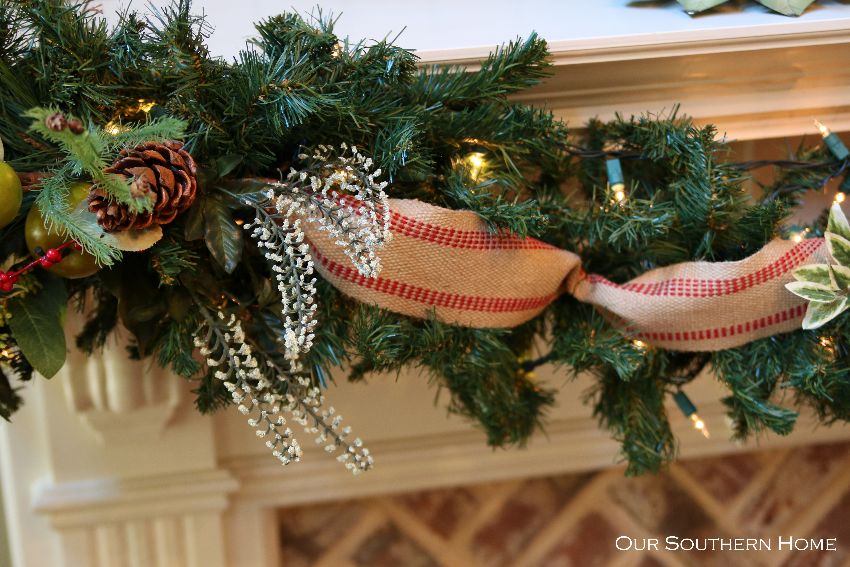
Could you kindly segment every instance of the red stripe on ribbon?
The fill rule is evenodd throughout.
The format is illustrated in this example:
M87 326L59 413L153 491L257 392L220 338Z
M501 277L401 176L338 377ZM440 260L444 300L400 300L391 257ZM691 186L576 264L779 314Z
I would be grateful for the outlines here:
M530 237L521 238L509 232L496 233L484 231L461 230L432 224L424 222L391 210L390 219L390 231L395 234L399 234L443 246L455 248L482 250L556 249L556 247ZM339 201L357 211L365 203L351 196L338 194ZM382 215L382 208L375 212Z
M823 239L808 239L795 246L775 262L753 273L730 279L720 279L716 280L676 278L657 282L632 283L622 285L614 283L600 275L592 274L587 276L588 281L616 288L620 290L650 296L687 297L701 298L728 295L736 293L779 277L801 264L823 245Z
M481 231L466 231L433 225L393 212L391 216L391 232L426 241L441 246L478 250L527 249L540 249L551 250L555 247L530 237L521 238L509 233L492 233Z
M515 298L471 296L428 289L385 278L369 278L362 275L355 269L337 263L321 254L318 249L312 247L317 261L332 275L362 287L427 305L469 311L480 311L498 313L538 310L546 306L556 298L556 294L539 297Z
M750 321L706 330L680 332L676 331L639 333L635 336L652 341L677 342L702 340L733 336L754 331L782 323L786 321L803 317L806 311L806 305L802 304L775 314Z

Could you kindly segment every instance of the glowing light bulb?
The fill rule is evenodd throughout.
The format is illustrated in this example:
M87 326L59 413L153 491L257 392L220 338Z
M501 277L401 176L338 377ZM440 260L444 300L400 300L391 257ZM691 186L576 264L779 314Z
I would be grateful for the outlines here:
M710 438L710 434L703 420L699 418L698 414L694 413L689 416L689 417L695 429L701 433L706 439Z
M842 192L837 192L834 198L834 202L839 204L844 202L846 199L846 194Z
M122 129L120 125L114 121L110 121L104 126L104 131L111 135L116 135L121 133Z
M637 339L632 341L632 344L637 348L641 350L645 350L648 346L648 344L641 340Z
M792 240L797 243L802 242L802 241L805 237L806 234L810 232L810 228L806 227L803 231L793 233L791 237Z
M485 155L481 152L474 152L467 155L464 159L469 167L471 177L475 180L478 178L485 164Z
M615 203L622 203L626 198L624 178L620 160L616 158L606 159L606 170L608 179L609 189L613 195Z
M143 99L138 99L139 107L138 105L138 110L146 114L149 113L156 103L151 101L147 101Z
M621 185L618 186L616 185L611 188L614 190L614 199L617 203L621 203L625 200L626 196L624 191L624 187Z
M828 127L827 127L815 118L814 123L820 132L823 138L824 138L828 137L831 133L831 132Z
M821 336L819 339L819 344L827 353L831 354L835 354L834 342L832 338L825 336Z
M683 391L679 390L673 394L673 398L680 410L692 423L695 429L701 433L706 438L711 438L707 427L704 421L698 415L696 406L693 403Z
M836 159L840 160L844 160L850 157L850 149L847 148L839 137L839 136L833 133L824 125L817 120L813 120L821 134L824 144Z

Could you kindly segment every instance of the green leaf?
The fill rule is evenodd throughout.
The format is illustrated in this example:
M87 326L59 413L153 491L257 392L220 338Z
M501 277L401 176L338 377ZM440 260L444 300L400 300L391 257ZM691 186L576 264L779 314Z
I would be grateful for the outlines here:
M727 0L677 0L687 12L700 12L709 9L726 2Z
M815 0L756 0L761 4L768 8L784 15L792 16L800 16ZM724 3L729 0L677 0L684 8L688 13L703 11Z
M204 211L206 199L203 197L198 199L185 215L186 219L184 229L184 238L189 241L204 239L205 227Z
M796 295L813 302L832 302L837 298L836 293L828 286L810 282L796 281L785 284L787 289Z
M244 155L240 154L229 154L219 157L215 162L218 178L222 178L233 172L244 159Z
M835 233L827 232L825 235L829 251L836 262L842 265L850 267L850 241Z
M792 272L793 277L798 281L815 283L826 286L831 284L829 269L829 264L811 264L799 267Z
M821 326L835 318L850 306L846 298L841 298L832 302L826 303L821 303L813 302L808 305L806 313L802 323L802 328L808 330L815 329Z
M763 5L782 14L792 16L800 16L814 0L757 0Z
M827 231L838 235L846 239L850 240L850 225L839 203L833 203L830 212L828 220Z
M37 293L9 300L9 311L11 315L9 326L21 350L34 369L46 378L52 378L64 364L66 356L66 346L64 330L64 320L67 304L67 292L63 281L54 277L49 277L44 280L44 285Z
M242 230L233 221L231 209L219 198L214 196L207 198L204 209L205 225L205 239L207 247L218 264L228 273L233 273L242 256L243 240Z
M831 285L835 290L845 290L850 288L850 268L838 265L829 266Z

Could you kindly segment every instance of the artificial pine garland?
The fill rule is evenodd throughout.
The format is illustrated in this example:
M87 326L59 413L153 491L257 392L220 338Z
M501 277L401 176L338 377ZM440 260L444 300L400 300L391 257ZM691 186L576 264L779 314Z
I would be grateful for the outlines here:
M372 458L321 398L332 368L343 366L354 380L405 366L418 366L449 392L451 409L480 423L492 445L522 444L542 423L555 392L534 379L533 368L547 361L563 366L566 375L589 371L597 378L588 398L600 420L621 443L631 473L657 470L676 453L664 403L707 367L730 388L725 402L739 438L767 430L783 434L792 429L797 413L778 404L783 392L816 409L825 422L850 418L850 388L846 379L850 326L839 316L817 331L801 330L710 353L673 352L635 339L592 306L562 294L534 319L513 328L471 328L400 315L352 300L315 274L310 230L332 235L354 277L374 281L391 235L388 196L476 212L495 235L532 236L544 244L580 253L583 269L620 283L656 267L694 260L731 261L750 256L783 231L783 224L803 194L843 174L848 161L818 146L800 149L791 159L773 163L733 163L715 131L675 114L591 122L575 133L546 111L511 102L508 96L538 83L547 74L546 43L535 36L500 47L475 73L447 66L419 69L414 54L387 41L351 43L333 35L333 21L286 14L257 23L257 38L231 62L210 56L207 24L180 0L145 17L127 11L112 29L80 4L60 0L0 1L0 131L9 164L26 176L21 208L14 202L21 186L0 183L0 198L15 209L0 233L0 270L8 274L57 248L73 251L56 263L22 273L0 300L0 415L7 417L20 406L19 381L57 372L66 355L61 315L69 298L88 315L76 347L95 352L119 323L131 331L133 356L150 357L193 382L201 412L235 402L282 463L297 460L301 450L285 420L287 413L354 472L371 468ZM776 181L754 198L743 188L746 170L769 165L776 167ZM610 187L605 160L620 160L626 184ZM818 237L825 229L826 217L794 232ZM55 276L68 260L81 263L74 269Z

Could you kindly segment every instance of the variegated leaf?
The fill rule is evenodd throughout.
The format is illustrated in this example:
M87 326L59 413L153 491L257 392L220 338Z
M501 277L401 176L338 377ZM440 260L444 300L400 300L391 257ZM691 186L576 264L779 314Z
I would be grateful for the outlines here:
M836 234L846 239L850 240L850 225L839 203L836 202L832 205L828 219L827 232Z
M798 296L813 302L820 302L824 303L834 301L837 297L836 293L827 285L823 285L811 282L794 281L786 284L786 288L793 293Z
M756 0L766 7L782 14L790 16L800 16L815 0ZM724 3L729 0L677 0L689 14L703 11Z
M782 14L790 16L800 16L814 0L757 0L763 5Z
M825 236L829 251L835 261L841 265L850 267L850 241L835 233L827 232Z
M815 283L828 286L831 282L828 264L810 264L799 267L792 272L793 277L798 281Z
M687 12L700 12L709 9L726 2L727 0L677 0Z
M839 265L829 265L831 285L835 290L845 290L850 288L850 268Z
M806 313L802 323L802 328L809 330L818 328L835 318L850 306L846 298L841 298L832 302L824 303L813 302L808 305Z

